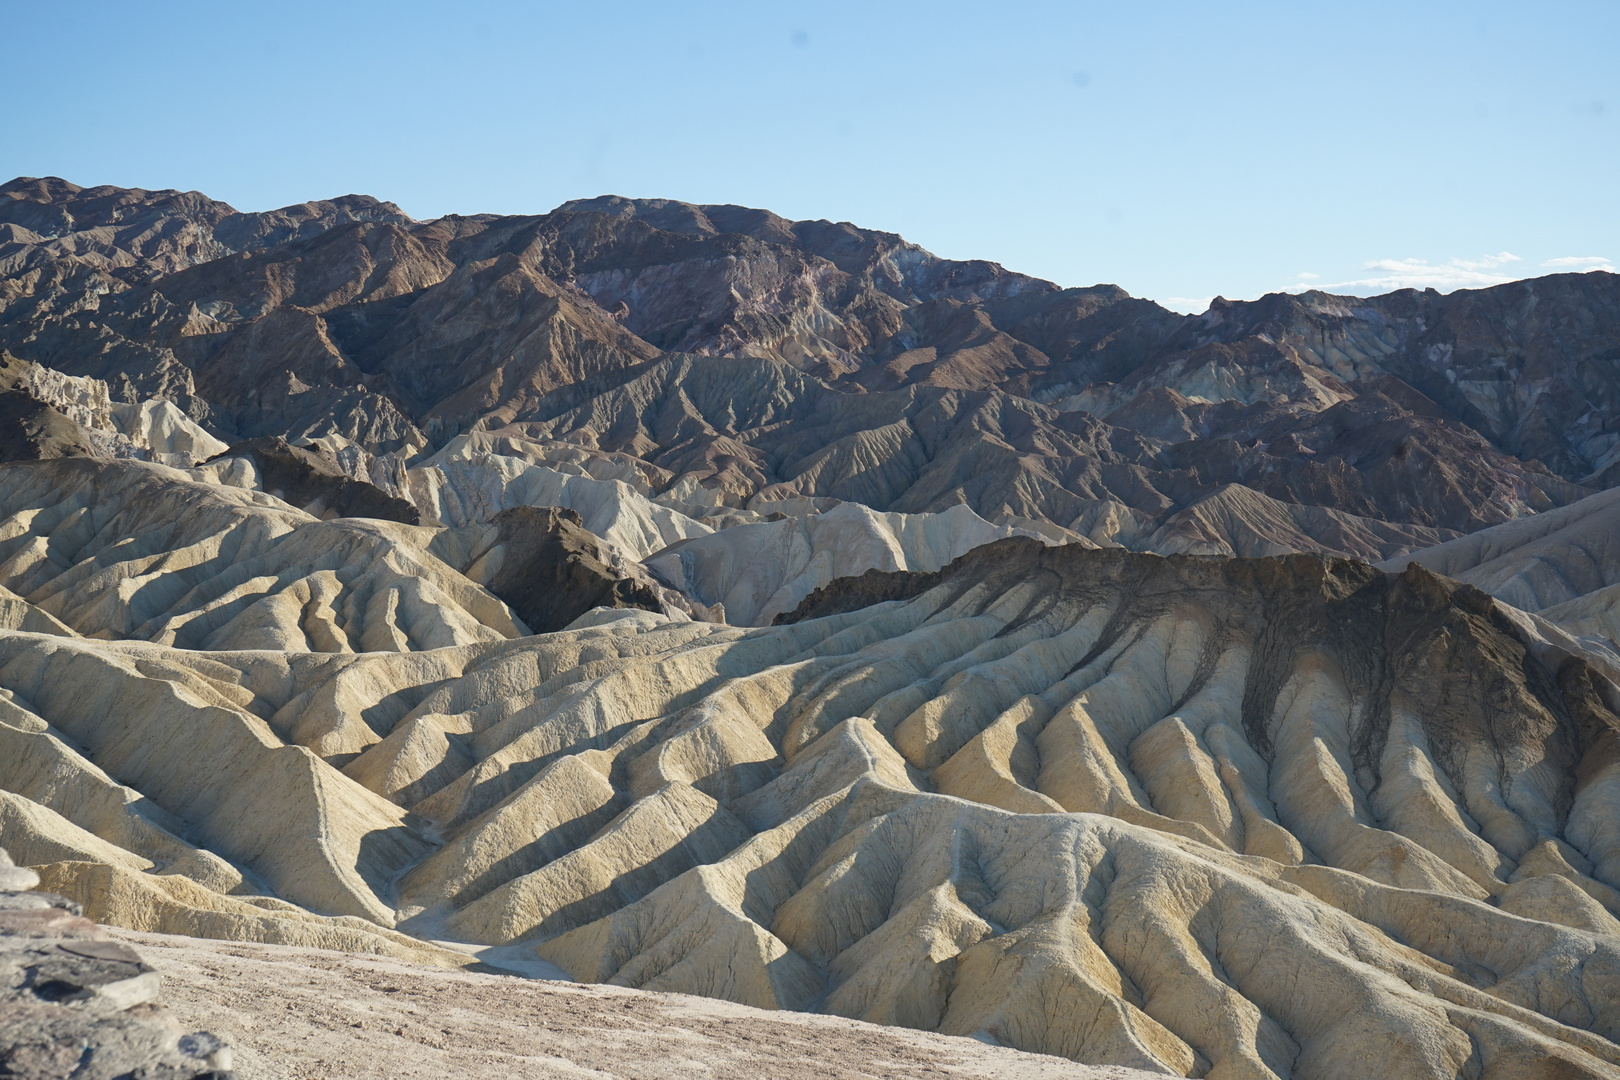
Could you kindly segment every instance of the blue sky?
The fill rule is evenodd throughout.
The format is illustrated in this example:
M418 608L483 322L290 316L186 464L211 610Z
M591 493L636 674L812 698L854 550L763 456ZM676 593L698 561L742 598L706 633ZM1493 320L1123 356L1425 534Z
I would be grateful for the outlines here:
M1071 286L1107 282L1189 311L1217 293L1234 299L1314 285L1363 294L1409 285L1451 289L1562 270L1620 266L1620 3L879 3L348 3L4 3L0 15L8 47L8 108L0 113L0 173L132 186L196 189L249 210L357 191L396 201L410 214L544 212L566 199L604 193L762 206L792 218L829 218L897 232L945 257L988 259Z

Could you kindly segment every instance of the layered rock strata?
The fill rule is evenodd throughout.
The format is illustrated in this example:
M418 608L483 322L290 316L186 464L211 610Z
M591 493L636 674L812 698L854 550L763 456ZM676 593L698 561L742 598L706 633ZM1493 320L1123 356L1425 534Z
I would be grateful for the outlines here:
M1181 317L1108 284L1070 290L984 262L943 260L892 234L826 221L790 222L761 209L608 198L572 202L546 215L412 220L390 204L357 196L246 215L197 193L80 187L55 178L22 178L0 186L0 347L67 376L100 380L120 408L157 400L229 443L266 436L353 453L349 474L414 502L427 522L470 524L487 498L573 506L600 535L583 506L428 469L420 492L402 485L403 470L464 437L517 437L571 447L603 467L637 471L678 504L744 508L784 498L839 499L886 513L942 512L961 503L995 525L1039 528L1139 549L1249 555L1292 549L1381 559L1580 498L1615 477L1614 356L1620 276L1564 274L1448 296L1407 291L1371 298L1277 295Z

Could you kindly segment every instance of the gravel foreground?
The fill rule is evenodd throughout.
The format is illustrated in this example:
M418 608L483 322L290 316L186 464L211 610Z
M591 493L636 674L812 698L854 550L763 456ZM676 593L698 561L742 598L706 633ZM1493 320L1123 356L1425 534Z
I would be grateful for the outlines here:
M1064 1059L996 1047L976 1041L825 1016L761 1010L706 998L453 971L322 950L197 939L108 928L116 936L137 946L163 979L163 1002L183 1023L218 1033L234 1048L236 1080L428 1080L432 1078L592 1077L643 1080L683 1077L748 1080L858 1080L905 1077L938 1080L1138 1080L1151 1074L1119 1067L1079 1065Z

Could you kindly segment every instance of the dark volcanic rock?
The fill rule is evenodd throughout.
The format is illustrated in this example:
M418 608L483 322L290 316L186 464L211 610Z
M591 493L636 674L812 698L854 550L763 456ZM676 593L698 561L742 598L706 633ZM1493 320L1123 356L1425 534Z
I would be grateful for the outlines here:
M469 540L463 558L449 560L507 604L535 634L561 630L592 608L635 608L656 612L708 616L678 594L662 586L638 565L622 559L583 525L578 514L566 508L525 506L506 509L485 523L451 531ZM448 545L435 543L434 550L444 556Z
M407 501L394 497L376 486L347 475L332 456L325 452L290 445L283 437L248 440L232 446L218 458L250 458L258 472L261 485L266 492L322 518L362 517L396 521L413 525L421 523L416 506Z
M0 390L0 461L34 460L93 455L95 451L81 426L55 409L20 390Z

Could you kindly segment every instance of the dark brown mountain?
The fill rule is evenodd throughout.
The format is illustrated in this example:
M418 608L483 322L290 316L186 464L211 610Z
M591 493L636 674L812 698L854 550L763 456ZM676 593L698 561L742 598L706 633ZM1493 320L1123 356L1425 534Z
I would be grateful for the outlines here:
M195 193L94 188L25 177L0 189L0 347L67 374L101 377L128 400L167 396L224 439L341 437L376 453L418 454L468 430L502 431L635 456L735 507L800 495L856 500L882 510L936 511L964 501L986 517L1027 519L1101 541L1254 555L1299 546L1379 558L1573 500L1609 483L1620 433L1620 276L1563 275L1448 296L1407 291L1364 300L1316 293L1214 305L1202 316L1182 317L1109 285L1070 290L987 263L942 260L897 236L837 222L791 222L762 210L609 197L571 202L546 215L449 217L416 223L390 204L358 195L249 215Z

